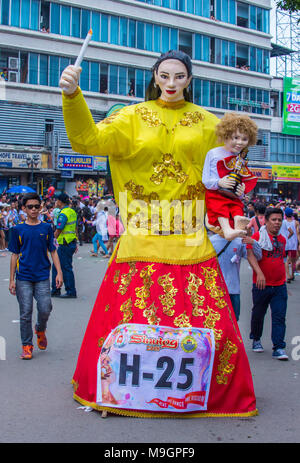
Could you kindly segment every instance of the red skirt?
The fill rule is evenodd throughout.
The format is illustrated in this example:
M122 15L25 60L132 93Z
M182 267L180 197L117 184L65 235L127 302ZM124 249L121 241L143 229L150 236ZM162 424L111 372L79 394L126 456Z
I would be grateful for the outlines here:
M173 265L161 263L134 262L126 263L117 263L115 258L108 268L100 289L85 333L72 382L74 387L74 399L84 405L118 414L130 416L161 417L242 416L252 416L257 414L256 403L249 363L231 304L225 282L216 258L212 258L207 261L191 265ZM213 330L215 341L215 352L207 410L195 413L188 412L180 413L154 412L150 413L145 411L111 408L101 406L96 403L97 383L97 364L103 343L112 330L122 323L148 324L175 327L201 327Z
M205 195L205 199L207 210L208 221L210 225L216 227L221 226L217 218L220 217L228 218L231 226L234 226L233 218L236 216L243 216L243 205L242 201L238 198L233 199L227 197L223 195L217 190L206 190Z

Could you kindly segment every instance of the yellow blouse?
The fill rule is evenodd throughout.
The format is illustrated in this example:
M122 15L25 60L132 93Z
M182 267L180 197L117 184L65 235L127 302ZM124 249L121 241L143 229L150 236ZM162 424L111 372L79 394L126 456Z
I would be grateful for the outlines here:
M200 107L184 100L172 104L157 100L127 106L99 123L95 123L79 88L72 96L63 95L63 110L66 129L73 150L82 154L109 156L115 198L120 208L121 217L126 230L121 238L117 256L117 262L132 261L136 260L177 264L186 264L204 261L216 255L203 226L205 209L204 204L205 189L201 181L204 161L207 152L218 145L216 140L215 127L219 121L217 117Z

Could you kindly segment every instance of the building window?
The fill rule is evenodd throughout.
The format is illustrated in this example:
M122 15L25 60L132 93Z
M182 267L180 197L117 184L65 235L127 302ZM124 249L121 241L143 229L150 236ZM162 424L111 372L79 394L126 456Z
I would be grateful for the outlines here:
M154 50L152 51L159 52L160 52L161 48L161 27L157 25L154 25L154 40L153 44L154 46Z
M32 84L37 84L38 82L38 54L32 53L30 53L29 60L29 83Z
M128 71L128 96L130 96L134 97L136 92L135 89L135 70L131 68L129 68Z
M70 59L65 57L60 57L59 64L59 76L61 76L61 75L64 70L70 63Z
M210 96L209 85L209 81L203 80L202 83L202 105L208 107L209 107Z
M143 50L144 48L144 34L145 24L141 22L137 21L137 42L136 47Z
M30 23L30 0L22 0L21 7L21 28L24 28L29 29Z
M145 49L151 51L153 50L153 25L147 23L146 25L145 42Z
M134 20L129 20L129 28L128 45L129 47L136 48L136 21Z
M128 46L128 20L125 18L120 18L120 45L124 46Z
M92 14L92 21L93 39L95 41L100 41L100 13L93 11Z
M128 89L127 82L127 68L125 67L119 66L118 68L119 72L118 81L119 85L118 94L123 95L127 95L127 87Z
M143 98L144 96L144 71L142 70L138 70L137 68L136 73L136 96L140 98Z
M71 8L68 6L62 5L61 8L61 34L66 36L70 36L70 30L71 12Z
M1 11L1 24L5 25L9 25L10 4L9 0L2 0Z
M83 60L81 65L82 69L82 71L80 77L80 86L82 90L84 90L88 91L89 89L89 62L85 60Z
M194 14L194 4L194 0L186 0L186 12L192 14ZM200 0L195 0L195 1L199 1Z
M104 93L107 94L108 92L108 65L103 63L101 63L100 66L100 93Z
M54 119L45 119L45 131L46 133L50 133L54 131Z
M40 10L40 1L38 0L31 0L31 4L30 23L30 29L33 30L39 30L39 26Z
M90 90L94 92L99 92L100 88L99 83L99 63L95 62L91 62L90 70L91 68L90 77Z
M21 26L20 25L20 0L11 0L11 25L17 27Z
M23 53L21 51L20 56L20 82L23 83L27 83L28 79L28 54L27 52Z
M81 12L81 38L85 38L90 28L90 11L85 9L82 9Z
M72 36L75 37L80 37L80 20L81 10L78 8L76 8L72 7Z
M57 56L50 56L49 61L49 65L50 69L49 76L50 79L49 84L50 86L57 87L58 86L59 78L59 57Z
M104 14L101 14L101 25L100 32L101 42L109 43L108 42L108 15Z
M162 35L161 52L163 53L167 52L170 48L169 45L170 41L169 36L169 28L165 27L162 27L161 30ZM192 56L192 44L190 50L189 56ZM192 40L192 33L191 35L191 42Z
M237 2L237 18L236 23L238 26L248 28L248 17L249 13L248 12L249 8L248 5L243 3Z
M118 93L118 66L114 65L110 65L109 68L109 93L116 94Z
M248 55L248 46L241 45L237 45L236 49L237 53L236 60L236 66L240 68L246 66L247 68L249 60Z
M50 5L48 1L41 0L40 22L40 29L43 31L49 31L50 23Z
M110 25L110 43L115 44L119 44L119 17L115 16L111 16Z
M59 34L60 32L60 5L56 3L51 3L50 6L51 6L50 11L50 30L52 33ZM22 3L23 5L23 0Z
M39 84L42 85L48 85L48 56L43 54L41 54L40 57L40 65L39 80Z
M186 53L190 56L192 56L192 37L193 39L192 33L183 31L179 31L179 50L184 52Z

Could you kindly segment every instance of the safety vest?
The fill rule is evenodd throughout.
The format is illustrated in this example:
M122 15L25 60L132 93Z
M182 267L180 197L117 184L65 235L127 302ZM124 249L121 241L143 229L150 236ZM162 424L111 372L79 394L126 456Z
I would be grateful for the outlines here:
M64 241L68 243L69 243L75 239L77 239L76 232L77 216L76 212L72 209L68 207L67 207L62 210L62 213L66 215L67 219L67 222L64 228L61 232L57 239L58 243L60 245L64 243Z

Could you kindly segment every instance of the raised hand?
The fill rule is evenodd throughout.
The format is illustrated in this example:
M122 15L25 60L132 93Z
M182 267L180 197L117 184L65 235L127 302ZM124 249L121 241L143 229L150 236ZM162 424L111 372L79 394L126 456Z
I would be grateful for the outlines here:
M80 67L76 67L73 65L69 65L63 72L60 79L59 85L62 89L65 94L69 95L73 94L76 90L78 86L79 77L82 70L82 68Z

